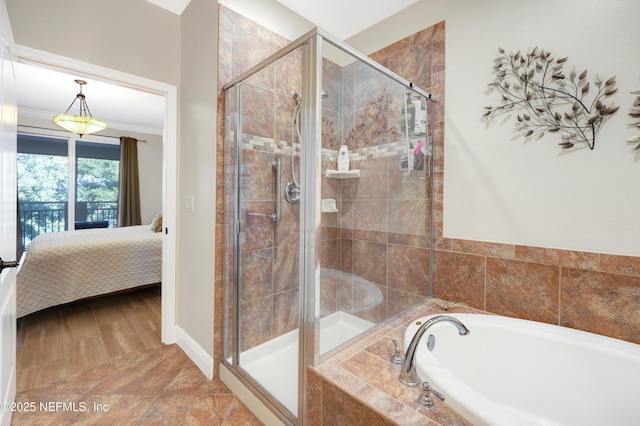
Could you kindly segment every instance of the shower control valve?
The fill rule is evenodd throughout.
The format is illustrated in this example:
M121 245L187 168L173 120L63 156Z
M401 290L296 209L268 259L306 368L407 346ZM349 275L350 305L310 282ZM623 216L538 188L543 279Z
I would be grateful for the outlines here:
M300 187L297 183L293 182L288 182L285 187L285 200L291 204L294 204L300 201L301 191Z

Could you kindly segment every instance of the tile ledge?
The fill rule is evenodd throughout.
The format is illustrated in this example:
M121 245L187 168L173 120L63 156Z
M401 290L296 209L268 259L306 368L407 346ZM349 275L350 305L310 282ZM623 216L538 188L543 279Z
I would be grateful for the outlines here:
M457 305L449 310L443 309L438 303L439 299L430 298L409 308L371 328L367 332L326 355L317 365L308 367L321 378L344 392L367 408L395 424L404 425L407 419L407 413L420 414L421 418L430 421L435 425L440 423L438 419L439 411L429 412L408 405L379 388L365 379L344 368L340 364L362 352L391 334L405 329L408 323L419 317L439 313L478 313L491 314L488 312L461 305ZM399 405L403 409L390 412L382 411L376 407L380 398L366 398L371 394L384 395ZM363 392L364 387L372 388L375 392ZM355 381L360 386L352 386ZM447 414L451 415L451 410L446 410ZM460 422L465 423L464 419L459 418ZM348 377L352 380L343 380Z

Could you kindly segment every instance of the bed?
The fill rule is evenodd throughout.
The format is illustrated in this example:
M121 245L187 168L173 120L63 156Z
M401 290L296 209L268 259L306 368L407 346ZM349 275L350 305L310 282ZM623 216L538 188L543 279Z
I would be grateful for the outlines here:
M88 229L48 233L39 235L31 241L17 276L17 318L46 308L78 300L161 282L162 270L162 232L156 232L147 225L120 228Z

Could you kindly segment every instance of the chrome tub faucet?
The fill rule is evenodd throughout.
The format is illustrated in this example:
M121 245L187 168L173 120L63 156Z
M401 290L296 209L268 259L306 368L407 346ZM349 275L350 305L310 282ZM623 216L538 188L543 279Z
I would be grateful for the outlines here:
M439 315L431 318L421 325L414 335L407 349L401 369L399 380L402 384L412 387L418 386L421 383L417 376L415 361L415 354L418 343L428 328L439 322L444 321L449 322L455 326L458 330L460 335L466 335L470 333L466 326L456 318L446 315Z

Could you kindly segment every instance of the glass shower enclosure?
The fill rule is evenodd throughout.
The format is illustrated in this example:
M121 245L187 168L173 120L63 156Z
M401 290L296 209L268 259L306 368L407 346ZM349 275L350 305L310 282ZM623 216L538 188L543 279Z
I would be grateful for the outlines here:
M344 343L432 294L432 238L434 101L429 94L317 28L276 53L225 86L225 254L223 348L223 364L286 423L305 424L306 371ZM342 145L349 149L349 169L337 170L337 155Z

